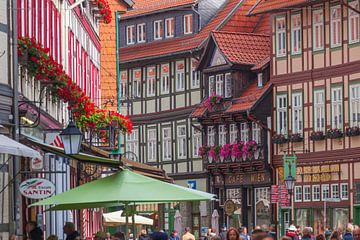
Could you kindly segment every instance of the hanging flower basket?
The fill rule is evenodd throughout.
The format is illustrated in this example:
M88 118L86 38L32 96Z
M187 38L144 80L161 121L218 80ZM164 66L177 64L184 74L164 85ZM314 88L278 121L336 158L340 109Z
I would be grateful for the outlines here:
M346 136L350 136L348 137L355 136L359 136L360 134L360 128L358 126L354 126L354 127L347 128L346 131Z
M109 3L108 4L107 0L94 0L96 1L96 5L99 10L100 15L101 15L104 20L104 23L108 24L109 23L110 23L112 18L111 13L111 11Z
M294 134L290 134L288 137L289 141L294 143L295 142L302 142L303 140L303 138L300 133L292 133Z
M343 137L344 134L343 133L340 129L336 128L334 129L329 129L327 132L326 137L330 139L334 139Z
M325 136L323 131L314 131L316 132L312 132L310 136L310 139L313 141L320 141L325 139L327 137Z
M276 144L283 144L288 142L288 140L285 135L281 134L275 134L272 138L273 143Z

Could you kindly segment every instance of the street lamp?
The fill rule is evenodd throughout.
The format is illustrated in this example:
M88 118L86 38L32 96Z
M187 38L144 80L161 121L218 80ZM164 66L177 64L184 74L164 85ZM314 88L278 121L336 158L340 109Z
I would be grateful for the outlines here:
M80 152L80 148L82 139L82 135L81 131L77 128L72 120L71 119L68 125L60 134L61 139L64 146L64 150L65 154L72 155L77 154Z
M288 192L289 196L290 205L291 217L291 225L293 222L293 218L292 195L295 185L296 179L292 176L290 175L286 177L285 182L286 188Z

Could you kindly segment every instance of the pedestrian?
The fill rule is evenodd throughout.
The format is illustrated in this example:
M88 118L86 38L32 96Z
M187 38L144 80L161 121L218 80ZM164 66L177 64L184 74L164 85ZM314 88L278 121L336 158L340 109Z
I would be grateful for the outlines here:
M75 230L75 226L74 223L70 222L66 222L63 228L63 230L66 235L66 240L75 240L76 236L77 237L81 235Z
M47 237L47 240L58 240L58 237L55 235L51 235Z
M353 240L360 240L360 228L355 228L353 231Z
M174 229L170 235L170 238L168 239L173 240L180 240L180 238L177 231L175 230Z
M150 239L153 240L168 240L168 235L164 232L160 232L162 231L156 232L157 231L151 233L153 234L150 235Z
M245 240L250 240L250 237L248 233L247 228L248 227L244 226L241 228L240 237L241 238Z
M32 221L31 221L27 223L25 228L26 230L27 239L30 240L42 240L43 238L43 232L40 227L38 227L36 222Z
M271 237L272 235L273 240L277 240L277 238L276 229L274 225L270 225L269 229L269 233L268 233Z
M352 224L348 224L345 230L345 233L343 237L343 240L353 240L353 236L352 233L353 229L353 225Z
M147 233L146 229L142 229L139 236L139 240L149 240L149 237Z
M297 240L299 239L297 233L296 234L297 230L297 229L294 225L290 225L289 229L288 227L288 233L287 231L286 236L290 237L292 240Z
M311 232L311 228L307 227L306 227L303 229L302 240L312 240Z
M240 240L240 235L237 229L232 227L230 228L229 228L228 232L227 230L226 240Z
M227 231L226 227L222 227L220 232L219 235L220 239L222 240L226 240L227 236Z
M341 240L341 237L339 232L337 231L333 231L330 237L330 240Z
M182 237L182 240L195 240L195 236L189 232L192 230L188 227L185 228L185 233Z

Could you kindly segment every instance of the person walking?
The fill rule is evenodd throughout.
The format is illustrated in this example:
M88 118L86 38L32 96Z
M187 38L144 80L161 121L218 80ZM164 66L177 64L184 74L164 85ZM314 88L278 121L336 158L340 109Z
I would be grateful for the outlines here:
M226 240L227 236L227 231L226 227L222 227L220 232L219 235L220 239L222 240Z
M139 240L149 240L149 237L147 233L146 229L142 229L139 237Z
M244 239L245 240L250 240L250 237L247 230L247 227L243 226L241 229L240 234L240 238Z
M170 238L168 239L173 240L180 240L180 237L178 236L178 232L175 230L174 229L170 235Z
M185 228L185 233L182 237L182 240L195 240L195 236L189 232L192 230L188 227Z
M36 222L32 221L31 221L27 223L25 227L27 238L29 240L42 240L43 238L43 232L40 227L38 227Z
M303 229L302 240L312 240L312 239L311 232L312 234L311 228L307 227L306 227Z
M75 227L74 223L70 222L66 222L63 228L63 230L66 235L66 240L75 240L76 238L80 236L79 231L78 233L75 229Z
M353 234L352 236L353 227L351 226L347 226L346 231L345 229L345 233L343 237L343 240L353 240Z
M232 227L230 228L229 228L228 232L227 230L226 240L240 240L240 235L237 229Z
M299 238L297 234L297 229L294 225L290 225L289 229L288 227L288 233L287 231L286 236L290 237L293 240L299 240Z

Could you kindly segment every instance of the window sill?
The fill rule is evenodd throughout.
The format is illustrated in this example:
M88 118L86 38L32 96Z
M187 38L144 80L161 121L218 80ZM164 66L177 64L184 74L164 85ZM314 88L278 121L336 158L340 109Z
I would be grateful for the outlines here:
M301 58L302 57L302 53L300 52L301 53L297 53L291 54L291 58Z
M322 54L326 51L323 49L324 48L315 50L313 48L313 54Z
M276 61L288 60L287 59L287 55L283 55L285 56L276 56Z
M360 46L360 41L356 41L358 42L348 43L348 48L351 48Z
M341 45L339 46L335 46L330 48L330 51L335 51L342 50L342 46Z

